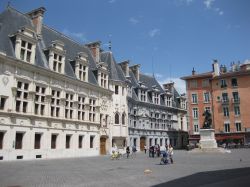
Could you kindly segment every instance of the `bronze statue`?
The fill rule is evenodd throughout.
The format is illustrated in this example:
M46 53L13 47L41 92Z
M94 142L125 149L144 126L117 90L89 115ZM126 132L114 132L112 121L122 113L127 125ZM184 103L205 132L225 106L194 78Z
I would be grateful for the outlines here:
M211 113L210 112L206 110L203 114L204 117L205 115L204 124L203 122L203 127L204 129L208 129L212 128L212 122Z

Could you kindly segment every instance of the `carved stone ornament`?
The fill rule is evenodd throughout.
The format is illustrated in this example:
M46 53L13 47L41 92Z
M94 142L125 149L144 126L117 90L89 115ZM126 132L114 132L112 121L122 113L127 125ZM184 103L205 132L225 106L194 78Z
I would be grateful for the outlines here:
M2 79L3 84L6 86L8 84L9 80L10 79L6 76L5 75Z

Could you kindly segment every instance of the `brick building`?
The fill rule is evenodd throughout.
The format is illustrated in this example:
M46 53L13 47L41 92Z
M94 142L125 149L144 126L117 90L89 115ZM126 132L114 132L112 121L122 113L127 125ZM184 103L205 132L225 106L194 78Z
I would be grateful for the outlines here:
M189 139L191 142L195 142L199 141L199 129L202 128L204 120L203 114L207 109L212 115L212 128L215 128L216 139L218 143L231 142L239 143L250 142L250 118L249 114L250 110L249 108L250 104L249 96L250 88L250 62L248 61L242 64L238 63L232 63L229 71L224 64L220 66L216 59L212 65L212 71L204 73L197 74L193 68L191 76L182 77L182 79L186 81L188 104L188 111L190 118L189 135Z

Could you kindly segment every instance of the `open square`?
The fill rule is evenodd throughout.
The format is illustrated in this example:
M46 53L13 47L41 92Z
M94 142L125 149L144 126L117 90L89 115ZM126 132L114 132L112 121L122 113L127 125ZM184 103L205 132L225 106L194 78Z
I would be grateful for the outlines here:
M250 178L250 149L239 149L234 150L230 153L199 153L184 151L175 151L174 156L174 164L164 165L159 165L161 158L150 158L142 152L136 154L136 158L132 159L110 160L108 156L100 156L96 157L64 159L48 160L25 161L5 162L0 163L0 186L19 186L23 187L48 186L96 186L155 186L153 185L172 186L199 186L203 185L210 186L221 186L225 185L230 186L237 184L246 185ZM153 172L144 173L147 168Z

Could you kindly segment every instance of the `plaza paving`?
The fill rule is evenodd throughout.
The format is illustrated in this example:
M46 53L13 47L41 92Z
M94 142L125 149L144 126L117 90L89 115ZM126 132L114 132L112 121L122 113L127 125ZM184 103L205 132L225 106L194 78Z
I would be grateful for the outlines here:
M234 150L230 153L198 153L183 151L174 151L174 164L170 165L159 165L159 158L150 158L146 155L142 153L138 153L135 159L124 159L111 161L108 156L103 156L84 158L56 159L52 160L19 161L9 162L0 162L0 186L24 187L49 186L67 187L68 186L117 186L121 187L126 186L152 186L156 185L161 186L233 186L250 186L250 149L240 149ZM147 174L143 173L145 169L149 169L153 172Z

